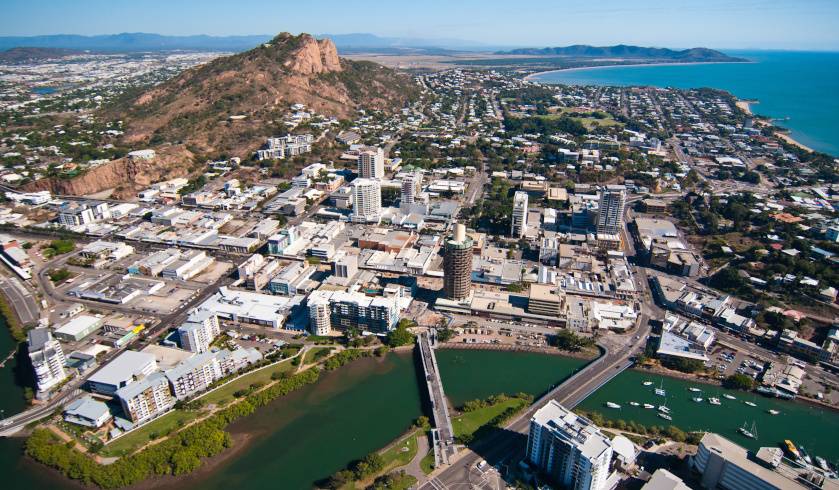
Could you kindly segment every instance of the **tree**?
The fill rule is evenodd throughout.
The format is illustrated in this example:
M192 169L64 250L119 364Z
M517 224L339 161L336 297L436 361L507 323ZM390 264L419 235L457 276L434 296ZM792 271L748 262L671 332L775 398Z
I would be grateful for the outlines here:
M749 391L754 388L754 380L750 377L744 374L737 373L727 377L723 382L723 386L730 389L736 389L740 390Z
M414 343L415 337L408 329L408 323L403 320L398 323L397 328L387 333L386 344L391 347L398 347Z

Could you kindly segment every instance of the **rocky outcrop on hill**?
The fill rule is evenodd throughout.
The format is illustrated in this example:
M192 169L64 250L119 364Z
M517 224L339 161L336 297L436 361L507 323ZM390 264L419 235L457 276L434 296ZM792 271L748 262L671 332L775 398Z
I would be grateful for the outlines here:
M204 153L245 157L262 144L264 137L286 131L280 121L292 104L301 103L318 113L343 118L351 116L358 108L391 110L399 108L419 92L411 77L373 63L352 61L339 58L334 44L329 39L318 40L307 34L295 36L284 32L267 43L245 52L217 59L209 63L189 70L133 99L122 101L107 110L105 116L122 118L127 125L126 141L133 144L181 143Z
M160 154L154 160L134 160L123 158L98 166L70 179L50 178L37 180L24 186L24 190L29 192L47 190L56 195L85 195L97 193L105 190L114 189L113 198L128 198L136 195L138 191L155 182L188 175L190 167L187 163L192 155L180 148Z

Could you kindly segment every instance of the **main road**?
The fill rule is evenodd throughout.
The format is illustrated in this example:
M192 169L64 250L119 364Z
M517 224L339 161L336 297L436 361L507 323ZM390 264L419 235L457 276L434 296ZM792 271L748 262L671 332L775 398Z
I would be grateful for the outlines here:
M603 352L600 357L550 391L502 429L491 433L474 443L471 448L464 449L453 461L451 465L437 470L430 475L430 479L421 486L420 490L440 490L444 488L471 487L477 465L482 459L494 464L500 461L523 454L530 421L535 412L554 400L569 408L573 408L593 392L632 364L631 358L639 352L643 347L650 329L647 315L642 313L642 319L634 337L626 335L603 338L599 344Z

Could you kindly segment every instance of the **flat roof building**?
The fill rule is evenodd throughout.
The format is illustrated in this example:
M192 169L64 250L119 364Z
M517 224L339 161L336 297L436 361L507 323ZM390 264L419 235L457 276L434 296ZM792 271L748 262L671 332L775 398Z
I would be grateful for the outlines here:
M157 370L157 363L154 355L146 353L127 350L91 376L87 382L88 387L92 392L105 395L114 395L120 389L132 384L139 378L148 376Z

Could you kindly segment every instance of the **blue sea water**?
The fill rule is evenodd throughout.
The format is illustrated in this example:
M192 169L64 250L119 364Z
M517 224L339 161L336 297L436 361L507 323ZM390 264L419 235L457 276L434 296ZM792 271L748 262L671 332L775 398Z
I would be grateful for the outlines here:
M730 51L726 54L748 59L752 63L730 63L652 66L627 66L548 72L532 77L536 82L587 85L648 86L686 88L710 87L729 91L741 99L756 99L760 102L750 107L754 113L780 119L776 124L788 128L796 140L819 151L839 156L839 53L829 52Z

